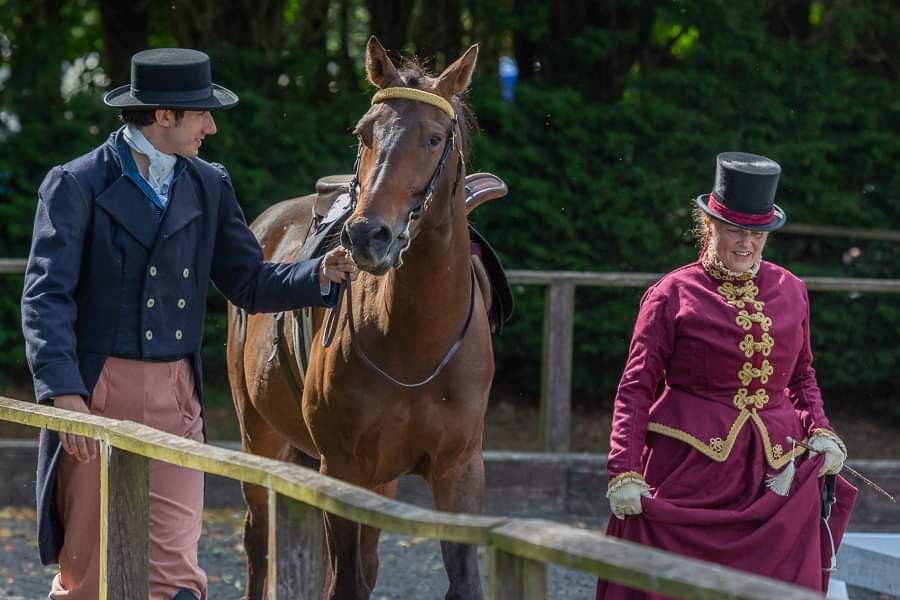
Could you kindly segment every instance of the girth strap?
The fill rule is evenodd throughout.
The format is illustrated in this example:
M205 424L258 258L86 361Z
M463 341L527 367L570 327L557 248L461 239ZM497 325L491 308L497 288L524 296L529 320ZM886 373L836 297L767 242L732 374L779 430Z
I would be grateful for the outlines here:
M303 379L305 376L303 365L298 364L301 379L301 383L298 384L290 367L291 358L285 347L283 334L284 312L279 312L274 317L273 349L271 354L268 359L269 363L277 356L280 369L285 380L298 408L298 412L302 415L302 389ZM296 335L295 333L294 344L295 344L295 355L299 352ZM297 316L295 312L294 316L295 332L297 330Z

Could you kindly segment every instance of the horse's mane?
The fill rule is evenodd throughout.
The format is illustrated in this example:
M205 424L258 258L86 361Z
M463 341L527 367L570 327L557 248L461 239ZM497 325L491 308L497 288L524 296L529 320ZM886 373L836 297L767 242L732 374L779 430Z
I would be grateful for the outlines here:
M458 116L460 135L460 146L467 161L471 154L471 133L474 127L477 132L477 122L474 115L462 98L460 93L451 98L451 105ZM417 89L424 89L425 79L431 77L425 64L419 59L414 57L405 59L398 70L404 86Z

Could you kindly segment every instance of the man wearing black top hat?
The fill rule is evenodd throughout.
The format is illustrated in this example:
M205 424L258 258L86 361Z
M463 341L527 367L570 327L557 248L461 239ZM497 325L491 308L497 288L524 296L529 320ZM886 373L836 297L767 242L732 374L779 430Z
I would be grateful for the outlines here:
M342 249L304 263L280 264L265 262L259 245L246 223L225 168L196 158L205 137L217 133L212 111L235 107L237 95L211 81L209 57L201 52L183 49L153 49L133 55L131 83L108 92L103 101L120 110L125 124L97 149L49 172L40 188L22 301L22 324L37 401L72 410L140 422L188 438L203 440L200 350L208 284L211 280L232 303L250 312L270 312L334 304L336 283L356 270ZM60 572L53 581L50 599L96 599L98 595L99 543L99 464L96 441L44 429L40 439L37 492L39 551L43 564L59 562ZM152 460L150 468L149 590L151 600L206 598L206 576L196 563L203 501L203 474Z

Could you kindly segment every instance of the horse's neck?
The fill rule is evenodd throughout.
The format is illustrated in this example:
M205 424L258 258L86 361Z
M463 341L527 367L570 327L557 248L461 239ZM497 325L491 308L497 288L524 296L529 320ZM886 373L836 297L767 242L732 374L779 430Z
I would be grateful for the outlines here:
M383 330L390 330L399 323L401 327L431 327L437 321L447 320L454 322L464 319L469 306L471 278L470 251L466 216L462 200L457 197L458 204L453 212L442 219L439 214L425 216L433 221L423 223L423 229L415 238L408 251L404 254L402 267L392 271L378 281L379 287L376 297L370 298L384 309L380 319ZM439 206L440 200L435 199L435 204Z

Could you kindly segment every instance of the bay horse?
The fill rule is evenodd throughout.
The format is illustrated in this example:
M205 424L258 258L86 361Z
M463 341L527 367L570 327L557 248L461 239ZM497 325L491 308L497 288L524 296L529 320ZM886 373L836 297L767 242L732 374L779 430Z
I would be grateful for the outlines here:
M482 443L484 420L494 370L485 277L473 269L464 196L465 155L471 115L460 97L470 82L479 49L476 44L435 78L413 63L398 69L374 36L366 46L367 80L380 91L353 131L359 140L356 175L349 188L354 207L339 236L361 272L337 307L333 338L327 347L320 343L324 310L314 310L315 339L305 374L285 370L273 352L273 318L269 315L246 315L230 306L228 344L229 374L245 452L298 462L298 451L320 460L320 472L394 498L400 476L413 472L427 480L438 511L480 513L484 494ZM326 514L325 529L331 573L326 592L333 599L367 599L377 582L379 530ZM293 261L309 227L311 196L279 203L262 214L252 225L268 261ZM243 539L248 559L247 598L263 598L266 569L267 495L261 487L243 486L248 508ZM442 541L442 554L449 581L448 599L482 598L475 546ZM283 341L290 356L300 351L295 338Z

